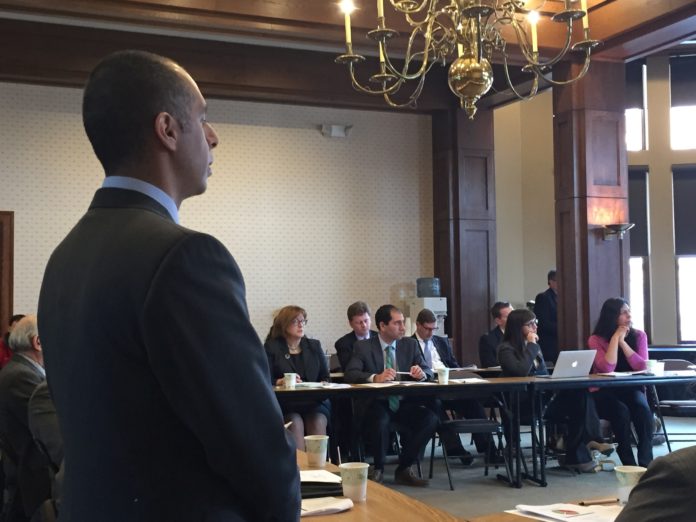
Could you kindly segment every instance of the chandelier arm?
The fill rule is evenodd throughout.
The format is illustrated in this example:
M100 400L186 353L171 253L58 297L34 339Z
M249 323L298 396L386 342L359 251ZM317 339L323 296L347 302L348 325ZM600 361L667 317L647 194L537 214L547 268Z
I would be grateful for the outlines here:
M416 9L412 10L397 10L405 15L405 18L411 27L421 26L427 22L437 10L435 8L440 0L424 0L422 4ZM417 21L413 19L411 15L418 13L424 8L427 3L428 7L425 20Z
M392 74L403 80L415 80L427 73L429 69L428 63L429 51L431 47L431 41L432 37L430 28L424 36L425 41L424 46L424 50L413 54L411 52L417 33L422 30L419 26L412 31L407 48L403 69L400 73L392 64L389 58L385 42L385 49L384 53L386 69ZM422 54L422 64L416 72L409 74L408 69L412 60Z
M367 94L373 94L378 95L396 93L400 88L405 80L401 79L397 79L397 81L388 88L384 86L380 89L372 89L369 87L362 85L355 76L354 66L353 63L349 63L349 70L352 86L358 91Z
M572 22L567 22L567 27L565 43L558 53L552 58L546 61L539 61L538 56L534 58L534 53L529 51L529 44L526 32L521 27L518 21L514 20L511 24L515 30L520 47L525 58L531 66L540 68L547 67L552 67L563 59L569 51L572 40Z
M585 76L589 69L590 63L590 52L588 51L585 56L583 67L576 77L563 81L544 78L544 81L554 86L563 86L568 85L575 82L575 81L579 80Z
M396 11L407 15L410 14L420 12L424 8L426 4L431 4L435 1L436 2L437 0L423 0L421 4L413 8L407 9L401 8L397 6L397 1L393 0L390 0L390 4Z
M393 101L389 94L391 93L385 93L384 96L385 101L392 107L401 108L407 107L416 108L417 106L417 100L421 93L424 86L425 76L420 78L420 79L414 90L408 98L408 101L400 103Z
M529 94L525 95L520 93L513 84L509 75L509 71L508 67L507 56L504 56L504 69L506 80L508 86L515 95L517 97L522 100L528 100L532 98L536 95L538 91L539 81L539 73L535 67L534 71L534 75L532 87Z

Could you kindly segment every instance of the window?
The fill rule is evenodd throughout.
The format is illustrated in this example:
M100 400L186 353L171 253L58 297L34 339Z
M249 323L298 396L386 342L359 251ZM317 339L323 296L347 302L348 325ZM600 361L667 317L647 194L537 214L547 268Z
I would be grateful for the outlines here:
M671 99L670 122L670 137L672 150L696 149L696 56L676 56L670 58L670 85Z
M649 245L648 216L647 167L631 166L629 170L629 214L631 222L635 223L635 227L630 231L629 286L632 321L635 327L646 332L650 341L650 296L649 273Z
M638 151L646 149L645 114L645 91L646 72L644 60L633 61L625 65L626 87L626 99L625 114L626 146L628 151Z
M696 236L693 232L693 224L696 219L696 173L696 167L690 166L673 166L674 233L677 277L677 324L678 342L683 343L696 341L696 280Z

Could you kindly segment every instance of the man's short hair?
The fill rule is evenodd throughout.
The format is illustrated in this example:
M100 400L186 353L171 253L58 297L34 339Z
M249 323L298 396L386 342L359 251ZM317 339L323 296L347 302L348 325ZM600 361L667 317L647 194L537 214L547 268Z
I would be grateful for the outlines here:
M417 316L416 321L419 324L423 324L437 322L437 319L434 313L429 309L426 308L421 310Z
M553 269L549 271L547 275L547 283L551 281L555 281L556 279L556 272L558 272L554 269Z
M27 315L18 321L10 334L8 342L9 346L14 352L19 353L33 350L32 339L38 335L37 320L35 315Z
M108 176L117 169L139 158L143 152L156 115L162 112L170 113L183 128L189 118L188 114L193 101L193 92L181 73L182 69L172 60L144 51L127 50L111 54L101 61L90 74L83 96L83 124L94 151Z
M380 323L388 324L392 319L392 312L395 311L400 314L401 310L395 306L390 304L380 306L375 313L375 321L379 330Z
M25 314L15 314L10 317L9 324L11 325L16 322L20 320L25 317Z
M350 305L347 310L347 316L349 321L351 321L353 317L360 316L366 314L370 315L370 308L365 302L361 301L357 301Z
M501 310L507 308L511 307L511 304L508 302L498 301L492 306L490 312L493 319L496 319L500 318L501 312Z

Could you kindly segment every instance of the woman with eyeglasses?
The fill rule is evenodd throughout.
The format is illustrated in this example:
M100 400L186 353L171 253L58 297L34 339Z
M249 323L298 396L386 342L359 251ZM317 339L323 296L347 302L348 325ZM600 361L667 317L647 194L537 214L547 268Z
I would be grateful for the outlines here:
M303 308L296 306L284 306L276 315L264 345L267 353L272 382L278 386L284 385L284 373L297 373L297 382L317 382L329 380L329 371L325 355L319 341L307 338L304 331L307 321L307 313ZM330 414L330 401L293 400L282 397L279 401L286 422L293 421L289 428L295 439L298 449L305 450L304 435L325 435Z
M617 371L636 371L645 370L648 357L647 338L645 332L632 328L630 309L627 301L621 298L610 298L605 301L592 335L588 340L589 348L597 350L592 371L599 373ZM652 444L654 421L642 385L633 387L601 388L593 393L600 417L609 420L618 443L617 452L623 465L635 465L636 461L631 446L631 422L636 429L638 465L647 467L653 459Z
M599 420L594 403L587 390L565 390L555 394L545 407L544 418L554 424L567 426L567 434L563 435L564 457L559 459L564 466L582 472L594 472L599 469L592 453L593 448L608 455L614 450L612 445L602 443L599 427ZM498 350L498 359L504 376L515 377L547 375L548 373L538 341L536 316L526 308L511 311L508 317L503 341ZM531 405L523 400L520 404L523 417L531 418Z

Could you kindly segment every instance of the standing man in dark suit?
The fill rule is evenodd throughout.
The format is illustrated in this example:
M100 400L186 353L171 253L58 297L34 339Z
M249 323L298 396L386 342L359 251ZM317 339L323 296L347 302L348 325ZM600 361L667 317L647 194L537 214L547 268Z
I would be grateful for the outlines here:
M9 455L13 462L8 459L3 459L7 482L17 486L24 514L30 518L40 503L50 496L50 484L49 471L45 462L41 459L29 429L28 414L28 406L30 398L38 385L46 379L41 341L38 335L36 315L28 315L16 322L8 340L14 355L0 373L0 433L8 446Z
M375 318L379 332L377 337L357 342L345 373L345 381L352 383L374 382L379 383L399 380L397 372L408 372L410 380L424 381L432 377L432 370L425 363L417 342L411 338L404 338L405 328L403 313L393 305L384 305L376 311ZM413 471L412 466L438 426L438 419L433 410L416 401L391 396L386 399L373 400L368 407L364 419L365 435L371 442L374 460L373 480L382 481L389 434L389 424L392 419L407 430L402 435L402 448L395 474L395 482L404 485L423 487L428 485L428 481L417 477Z
M499 302L494 303L490 311L491 315L496 326L486 334L482 335L479 341L479 355L481 368L486 368L498 366L497 353L497 347L501 344L504 334L507 317L513 308L509 302Z
M268 378L268 365L262 345L249 320L242 273L227 249L213 237L178 225L178 209L185 199L205 192L218 136L206 119L206 103L194 80L182 67L166 58L139 51L122 51L106 57L91 73L83 97L83 119L86 132L107 176L86 213L52 254L46 269L39 300L39 314L50 386L64 437L65 472L61 518L72 522L247 521L296 521L300 510L299 481L294 444L283 427L282 415Z
M454 356L452 348L448 338L432 335L437 328L437 319L434 313L428 309L422 309L416 319L416 331L413 336L419 343L426 364L435 370L445 367L450 368L459 368L460 364ZM445 421L447 417L445 410L454 410L459 418L476 419L486 419L485 411L480 403L474 399L452 399L448 397L441 397L442 403L437 405L440 410L440 418ZM459 456L463 465L470 465L475 457L463 447L459 435L452 431L440 428L440 434L448 456ZM473 437L478 453L487 453L490 435L476 433Z
M544 292L537 295L535 300L534 311L539 323L538 328L539 342L544 358L546 362L555 362L558 356L558 339L557 316L557 296L558 288L556 278L556 269L549 271L547 275L548 289Z
M363 301L357 301L349 306L347 312L348 320L351 327L352 331L338 339L335 343L335 348L343 371L345 372L348 363L352 355L354 345L356 341L368 339L377 336L377 332L371 329L370 307Z

